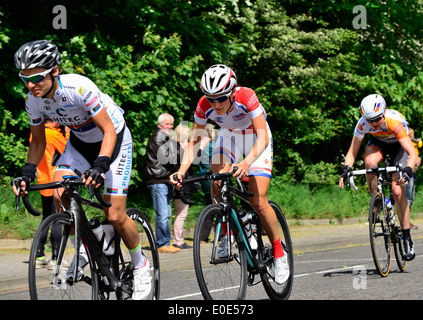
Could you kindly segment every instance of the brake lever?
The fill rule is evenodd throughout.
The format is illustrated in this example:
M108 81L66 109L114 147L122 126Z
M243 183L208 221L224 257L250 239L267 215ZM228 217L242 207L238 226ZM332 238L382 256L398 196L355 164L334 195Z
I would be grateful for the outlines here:
M18 211L20 208L20 201L21 195L20 197L21 191L22 190L20 185L20 181L17 183L15 183L15 187L17 188L18 195L15 195L15 211Z
M20 207L20 197L19 195L15 195L15 202L16 208L15 206L15 211L19 211ZM20 194L20 190L18 188L18 190Z
M90 185L89 183L88 188L90 196L90 201L93 202L94 202L95 196L94 192L94 188L91 183Z

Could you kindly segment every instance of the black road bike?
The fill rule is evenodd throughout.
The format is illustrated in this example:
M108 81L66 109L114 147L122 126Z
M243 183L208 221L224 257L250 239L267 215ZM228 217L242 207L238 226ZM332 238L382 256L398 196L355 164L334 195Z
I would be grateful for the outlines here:
M371 248L373 260L377 270L381 277L386 277L389 273L391 267L392 255L392 248L393 246L397 265L400 271L404 271L407 263L405 259L405 251L402 239L403 240L402 229L396 216L394 205L389 211L386 204L386 195L389 199L389 193L385 193L384 186L391 185L391 174L397 171L398 181L401 177L401 165L395 165L397 166L379 167L353 171L348 174L347 181L354 190L358 190L354 183L354 176L368 174L374 174L377 178L377 191L372 195L369 210L369 231Z
M91 200L82 197L78 189L83 185L82 179L75 176L65 176L62 181L54 182L45 184L31 185L26 190L30 192L39 190L64 188L69 205L69 210L51 215L42 221L34 237L30 254L28 274L30 296L32 300L81 300L85 299L100 300L105 300L113 298L120 300L130 299L133 291L133 274L130 256L128 251L121 241L118 233L114 230L114 245L115 249L113 255L106 255L103 251L103 243L97 239L92 230L82 205L87 205L102 210L110 205L102 196L99 190L89 186ZM142 251L145 257L149 260L152 279L151 284L151 291L147 299L159 299L160 283L159 258L154 234L145 214L135 208L131 208L127 210L128 216L136 222L141 237ZM49 237L53 225L60 227L61 235L56 264L51 270L44 268L38 268L36 261L38 249L42 238ZM80 246L82 242L88 257L88 263L82 275L80 265ZM22 199L27 211L34 215L40 215L40 212L32 207L27 194ZM16 196L16 210L19 210L20 197ZM16 187L20 188L20 181ZM98 202L94 202L95 195ZM112 291L115 295L111 296Z

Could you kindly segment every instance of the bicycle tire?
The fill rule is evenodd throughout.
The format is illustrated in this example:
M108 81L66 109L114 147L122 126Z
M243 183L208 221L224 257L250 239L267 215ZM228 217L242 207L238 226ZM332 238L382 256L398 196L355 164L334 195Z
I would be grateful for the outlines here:
M233 236L231 236L231 242L233 238L231 261L226 261L222 258L217 258L217 250L219 246L226 239L222 235L221 225L222 215L222 210L220 206L216 204L210 204L201 213L196 224L194 236L194 245L193 252L194 264L197 281L204 299L209 300L242 300L245 298L247 285L247 264L245 247L235 226L235 222L230 220L230 225L233 226ZM201 242L200 234L203 229L206 222L211 219L217 219L216 227L212 237L212 241L205 243ZM214 260L220 261L218 263L210 263Z
M268 266L271 267L260 274L264 288L269 298L273 300L287 300L289 297L293 286L294 272L294 259L292 243L288 225L284 215L279 206L274 201L268 201L275 213L279 224L278 228L282 244L284 250L287 255L290 272L288 280L284 284L279 285L274 281L273 277L274 271L273 273L274 267L273 262ZM263 242L262 254L263 260L270 259L272 262L273 252L271 242L263 232L260 236Z
M393 241L394 247L394 251L397 265L400 271L402 272L406 269L407 263L406 259L405 258L405 251L404 246L402 240L402 230L400 226L398 225L394 225L394 229L392 232L392 236L394 237Z
M372 255L375 266L378 272L382 277L386 277L389 273L391 265L391 236L388 213L384 209L383 203L385 200L383 195L377 192L372 195L369 211L369 231Z
M148 259L150 266L150 273L152 277L151 286L151 291L146 300L158 300L160 293L160 274L159 255L157 250L157 246L153 230L146 215L140 210L136 208L128 208L126 212L127 214L137 225L140 236L142 253L143 253L144 257ZM122 283L132 289L133 285L133 279L131 259L129 252L123 244L120 248L118 273L117 275ZM120 300L125 300L131 297L123 293L118 293L116 297Z
M30 258L28 273L30 297L33 300L91 300L98 300L99 280L96 270L92 268L95 264L90 261L85 268L89 268L91 277L85 276L79 281L66 281L66 274L72 261L75 256L75 249L69 237L70 230L73 223L69 214L65 213L58 213L49 216L41 223L36 233L31 247ZM60 247L58 251L57 263L53 270L49 270L44 268L37 268L36 258L42 236L46 233L49 239L50 237L51 226L56 223L60 224L61 231L61 238ZM88 258L92 257L89 251L90 249L86 248ZM51 250L46 247L48 253Z

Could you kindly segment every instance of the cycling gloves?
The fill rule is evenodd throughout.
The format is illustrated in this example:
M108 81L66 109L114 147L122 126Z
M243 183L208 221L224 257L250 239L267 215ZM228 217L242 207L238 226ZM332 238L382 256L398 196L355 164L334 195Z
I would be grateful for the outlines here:
M412 177L413 173L412 172L412 168L408 166L407 166L402 169L402 176L404 180L405 183L408 183Z
M105 173L110 169L111 159L110 157L104 156L98 156L95 160L93 164L90 176L92 179L98 183L103 183L105 179Z

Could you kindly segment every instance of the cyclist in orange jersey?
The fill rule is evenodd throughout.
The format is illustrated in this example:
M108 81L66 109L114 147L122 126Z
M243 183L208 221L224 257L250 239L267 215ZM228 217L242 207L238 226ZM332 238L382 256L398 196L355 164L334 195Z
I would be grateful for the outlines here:
M410 235L410 209L405 194L405 186L412 176L412 170L417 160L417 154L408 133L408 125L402 114L396 110L386 109L386 103L383 97L376 94L372 94L363 99L360 106L362 116L356 125L353 138L348 152L346 156L339 183L340 188L344 188L344 180L354 163L362 141L366 133L370 134L370 139L366 147L364 155L365 168L367 169L378 166L389 155L390 162L387 164L391 166L401 163L402 167L402 177L399 182L396 172L392 176L392 186L391 188L404 237L404 245L406 252L406 260L411 260L415 258L414 245ZM366 179L369 187L370 195L377 191L377 179L375 175L366 174Z
M37 168L37 182L40 184L48 183L53 181L55 167L52 163L56 154L59 155L63 153L69 134L63 135L60 129L60 125L54 121L46 117L45 124L46 146L44 155L40 163ZM53 269L56 264L57 256L60 244L60 238L61 234L60 225L55 224L52 226L50 238L52 249L52 256L50 260L46 258L44 251L46 240L47 242L47 234L44 235L40 243L37 253L36 264L37 268L42 267L46 267L49 269ZM42 202L42 208L43 220L52 214L56 213L52 189L48 189L40 191ZM32 135L30 135L30 143L32 140Z

